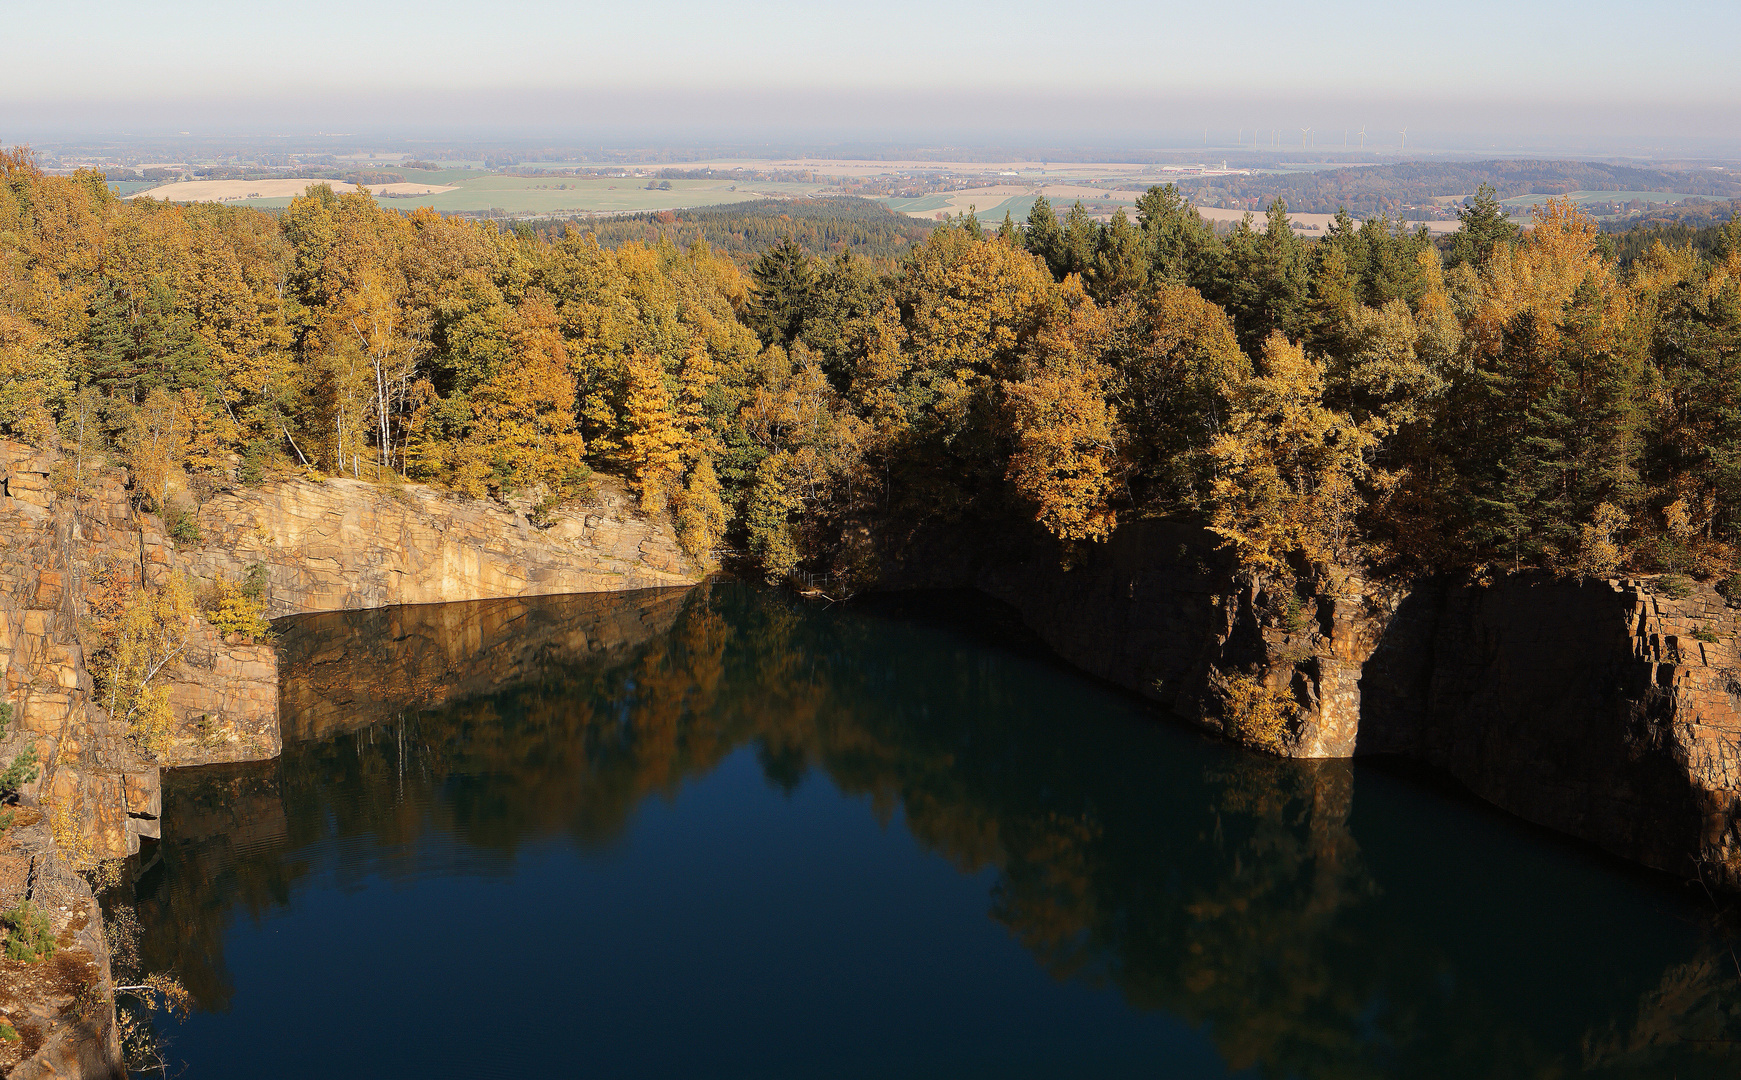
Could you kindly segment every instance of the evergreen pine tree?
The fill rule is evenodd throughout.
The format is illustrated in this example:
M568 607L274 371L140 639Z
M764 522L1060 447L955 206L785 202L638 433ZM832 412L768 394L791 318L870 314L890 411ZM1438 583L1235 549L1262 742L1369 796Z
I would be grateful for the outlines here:
M1067 270L1067 257L1065 253L1063 232L1049 201L1040 195L1035 201L1028 217L1024 240L1028 251L1044 260L1056 279L1061 280Z
M1486 259L1497 245L1514 243L1520 232L1519 228L1512 224L1494 189L1490 184L1482 183L1468 205L1457 213L1461 224L1452 238L1451 259L1452 265L1467 263L1478 264Z
M802 332L805 315L815 283L815 274L808 256L791 235L787 234L780 242L767 250L752 266L751 273L757 287L749 308L748 321L764 343L791 344Z
M1146 281L1148 270L1142 235L1119 208L1110 225L1099 230L1092 265L1087 276L1088 292L1099 302L1108 303L1140 289Z

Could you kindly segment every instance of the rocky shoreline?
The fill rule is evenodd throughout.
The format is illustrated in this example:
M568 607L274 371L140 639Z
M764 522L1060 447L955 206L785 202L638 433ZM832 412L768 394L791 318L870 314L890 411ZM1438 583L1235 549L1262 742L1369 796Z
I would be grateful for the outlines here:
M195 583L238 582L262 568L268 617L396 605L694 584L704 572L683 554L667 520L641 515L621 482L600 476L595 497L539 526L509 508L412 485L377 486L344 479L284 481L217 492L197 510L198 541L172 541L161 519L134 511L119 469L82 477L74 495L57 455L0 439L0 696L15 712L0 749L4 761L33 746L41 776L24 787L19 822L0 839L0 908L28 898L50 916L58 946L54 980L38 977L46 965L0 960L0 1017L21 1032L19 1041L0 1041L0 1076L124 1076L101 916L80 868L126 857L161 832L161 768L274 758L280 751L278 662L275 646L238 635L222 636L203 619L193 619L176 661L162 675L173 717L165 748L148 760L98 701L79 629L105 588L161 587L175 574Z

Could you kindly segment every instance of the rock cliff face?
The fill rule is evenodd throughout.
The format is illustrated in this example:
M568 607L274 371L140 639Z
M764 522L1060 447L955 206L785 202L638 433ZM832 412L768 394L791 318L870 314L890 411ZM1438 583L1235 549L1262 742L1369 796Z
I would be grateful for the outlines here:
M1283 752L1300 758L1402 755L1441 768L1495 806L1657 869L1741 890L1741 619L1707 586L1693 585L1677 598L1663 582L1509 580L1486 588L1426 582L1402 589L1350 578L1316 595L1292 597L1238 584L1214 537L1198 527L1140 521L1063 567L1060 551L1041 540L922 534L888 561L886 587L973 587L1007 602L1070 663L1162 703L1180 716L1219 730L1218 676L1250 672L1295 700L1301 719Z
M55 499L48 482L54 459L13 443L0 442L0 595L0 694L14 709L14 720L0 751L5 760L32 746L42 767L40 780L25 789L65 810L59 831L101 858L120 857L138 849L139 835L154 835L154 818L144 818L155 796L156 766L141 759L97 702L78 629L84 609L83 590L97 564L116 567L119 575L135 581L144 571L139 532L115 530L114 514L126 515L124 499L111 505L101 489L81 513ZM128 789L138 794L138 806L129 805Z
M336 477L320 484L298 481L228 491L213 498L198 513L202 544L186 557L199 576L241 580L254 563L265 565L270 583L268 616L519 596L603 591L693 584L701 575L681 551L667 522L633 511L631 496L616 479L600 476L593 505L559 513L549 528L536 528L521 515L488 501L466 502L417 484L391 488Z
M1683 876L1741 890L1741 655L1736 646L1737 612L1709 587L1696 585L1676 597L1660 579L1631 581L1513 582L1485 589L1422 585L1399 602L1362 677L1363 717L1355 752L1405 755L1444 769L1478 795L1529 820L1594 842L1624 857Z
M18 1042L0 1042L0 1074L12 1080L46 1080L50 1078L125 1076L115 1018L109 953L100 909L85 880L59 855L48 823L33 807L16 810L17 823L0 838L0 894L25 898L51 918L56 940L55 955L44 961L28 962L0 959L0 1018L20 1033Z
M0 850L0 907L43 887L67 900L50 911L69 958L88 953L98 994L67 990L72 975L13 1006L31 1015L30 1054L8 1076L108 1076L120 1067L102 929L87 887L69 865L119 858L139 850L140 838L160 836L161 767L271 758L280 752L278 658L273 645L220 636L204 619L193 619L176 662L163 670L173 715L168 748L147 761L128 737L127 724L105 711L88 666L82 623L105 590L161 587L178 573L196 584L243 580L255 563L266 567L270 615L539 594L693 584L702 574L682 554L667 522L635 513L621 484L603 477L595 505L562 513L544 530L493 504L465 503L415 485L388 490L352 481L294 482L219 493L197 515L204 543L175 545L157 518L133 511L121 472L99 470L69 485L66 466L55 455L0 439L0 697L16 714L0 744L0 763L34 747L42 775L23 789L34 831L10 829L6 842L31 845L21 874Z

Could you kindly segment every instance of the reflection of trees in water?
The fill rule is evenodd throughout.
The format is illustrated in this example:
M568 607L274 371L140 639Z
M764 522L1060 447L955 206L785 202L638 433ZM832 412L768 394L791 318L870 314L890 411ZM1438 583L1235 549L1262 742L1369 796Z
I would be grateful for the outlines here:
M532 838L562 834L589 845L610 841L649 794L669 794L743 746L753 746L770 782L789 791L819 767L845 792L865 795L884 821L899 809L914 837L964 870L997 869L991 912L1054 975L1116 986L1130 1003L1206 1023L1230 1065L1303 1076L1539 1076L1587 1066L1618 1075L1658 1068L1672 1058L1681 1076L1710 1074L1737 1029L1735 972L1716 963L1728 949L1615 971L1597 940L1580 956L1546 945L1491 965L1470 964L1468 952L1496 948L1387 898L1349 828L1355 773L1348 762L1294 762L1252 757L1173 728L1091 716L1104 692L958 635L901 622L819 611L777 594L720 585L652 615L646 599L523 602L518 612L399 611L390 635L363 615L325 625L307 653L286 652L287 692L322 716L340 717L339 701L372 700L371 725L289 745L280 764L208 768L170 779L163 853L171 873L154 893L148 877L139 906L149 963L175 966L204 1008L222 1008L229 994L221 957L223 914L237 904L256 914L281 903L336 838L371 836L367 866L337 861L339 874L416 874L435 857L488 870ZM369 662L341 672L330 661L366 638ZM495 637L497 655L469 660L462 643ZM598 647L601 624L642 627ZM457 837L436 857L419 837ZM1510 967L1563 969L1509 979ZM1549 1009L1536 997L1543 984L1559 997ZM1552 920L1550 912L1520 910L1520 920Z

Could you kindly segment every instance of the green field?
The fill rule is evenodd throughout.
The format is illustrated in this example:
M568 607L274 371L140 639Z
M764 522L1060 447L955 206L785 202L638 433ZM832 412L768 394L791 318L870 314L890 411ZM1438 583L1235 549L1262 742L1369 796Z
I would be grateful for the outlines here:
M992 207L984 209L976 209L976 215L982 222L994 225L1000 225L1006 212L1018 223L1025 222L1039 196L1024 195L1010 198Z
M453 169L432 171L376 166L403 175L407 182L457 186L455 191L413 197L381 196L381 204L405 212L426 206L442 212L501 212L506 214L563 216L572 214L641 212L749 201L764 197L802 197L820 190L818 185L783 183L734 183L729 177L715 180L671 180L669 189L647 189L647 178L621 177L526 176ZM281 209L289 204L289 198L267 198L229 204Z
M896 213L926 212L944 209L950 205L946 195L929 195L918 198L883 198L876 200L883 203Z

